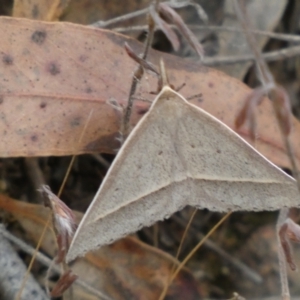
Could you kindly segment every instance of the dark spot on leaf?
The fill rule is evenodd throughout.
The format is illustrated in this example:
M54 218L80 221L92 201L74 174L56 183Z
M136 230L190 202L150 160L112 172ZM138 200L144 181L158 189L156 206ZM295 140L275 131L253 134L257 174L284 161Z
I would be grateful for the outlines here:
M87 58L87 56L85 55L80 55L79 58L80 63L81 62L85 62Z
M47 34L45 31L40 31L38 30L34 32L31 37L31 40L35 43L39 45L42 45L44 42L46 38Z
M191 148L195 148L195 145L193 144L191 144Z
M11 65L13 64L13 60L12 56L8 55L9 54L4 54L2 60L5 65Z
M164 152L162 151L161 151L157 154L160 155Z
M80 124L80 120L81 122L80 117L77 117L75 118L71 121L71 126L73 127L81 125Z
M217 149L217 153L221 153L221 150Z
M39 9L38 5L35 4L32 9L31 14L32 12L32 19L37 19L39 14Z
M1 95L0 97L0 103L1 105L4 101L4 99Z
M37 135L33 135L30 137L31 141L36 142L38 139Z
M45 108L47 105L47 103L43 102L40 104L40 108Z
M92 89L89 87L87 88L86 89L86 93L92 93Z
M47 66L47 71L52 75L54 76L60 73L60 68L56 63L52 62Z
M211 89L212 88L214 87L214 84L211 82L209 82L208 85Z

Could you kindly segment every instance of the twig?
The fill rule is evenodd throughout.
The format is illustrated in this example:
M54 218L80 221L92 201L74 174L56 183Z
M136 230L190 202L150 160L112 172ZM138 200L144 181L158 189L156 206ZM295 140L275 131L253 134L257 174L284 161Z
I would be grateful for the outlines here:
M287 218L289 214L289 209L285 208L280 210L276 226L278 251L278 256L279 270L280 274L281 288L283 300L288 300L290 299L289 286L287 272L287 263L286 261L284 252L280 238L279 231L283 223Z
M179 14L175 13L177 12L171 8L167 5L163 3L159 5L159 13L161 17L162 18L166 20L170 23L173 23L178 29L181 35L185 38L188 43L194 50L197 53L201 60L203 59L204 55L204 50L201 44L199 43L198 38L189 28ZM169 37L170 42L172 43L171 39ZM167 37L169 36L165 34ZM154 23L158 24L157 22ZM170 30L172 31L171 27ZM176 50L175 47L174 50Z
M131 115L134 98L133 97L135 93L138 83L141 79L143 75L143 66L139 65L135 71L133 77L131 86L129 94L128 101L127 105L124 111L121 127L121 135L122 133L121 140L121 144L127 135L129 131L130 117ZM148 34L142 58L144 61L147 57L148 53L151 46L154 34L154 23L151 17L149 15L149 25ZM158 3L158 2L153 6L157 7Z
M0 225L0 233L7 239L13 243L21 249L26 253L30 255L34 255L36 250L32 247L13 235L8 231L5 228L1 223ZM84 281L80 279L77 279L74 284L82 287L88 291L89 292L95 295L101 299L108 300L112 300L112 298L90 286L89 284ZM38 261L49 268L52 264L52 260L40 252L37 252L36 257L37 261ZM62 274L61 269L58 265L54 265L51 270L56 272L56 273L60 275Z
M270 72L266 63L263 56L260 52L257 47L253 36L248 29L250 25L249 26L249 21L247 15L242 11L241 4L238 4L237 0L234 1L236 8L242 26L243 26L246 38L250 48L251 48L253 53L254 53L256 65L259 72L261 82L264 87L273 86L275 89L276 84L271 73ZM289 136L287 136L285 131L286 125L281 118L279 118L277 113L281 108L277 108L278 104L274 99L276 95L270 94L271 101L275 110L277 119L281 132L283 141L285 145L288 156L291 162L292 170L294 176L296 180L299 192L300 192L300 183L299 174L297 170L297 166L295 157L293 153L292 146L289 139ZM241 0L239 1L245 1Z
M287 153L291 163L292 169L293 174L296 180L299 192L300 192L300 181L295 158L293 154L292 147L290 142L289 137L286 131L286 125L284 120L280 115L281 109L280 104L278 100L278 93L275 92L276 85L272 76L265 61L258 48L253 35L249 30L249 27L251 27L250 21L247 14L244 0L239 1L235 0L234 2L236 13L244 31L248 44L254 55L257 68L261 82L264 87L273 86L274 88L274 92L270 93L270 97L278 123L281 132L282 138L286 148ZM282 291L282 296L284 300L290 299L290 297L285 257L283 252L282 245L278 239L278 245L279 249L278 253L279 261L279 268L281 281ZM289 209L281 209L277 223L277 237L278 235L278 230L281 226L283 221L288 217Z
M131 58L144 68L144 69L149 71L153 73L158 76L159 76L159 74L154 65L146 60L138 56L134 51L129 45L126 41L124 47L129 57Z
M232 255L231 255L221 248L214 242L209 239L205 241L204 246L218 254L219 256L238 270L245 276L250 280L255 283L258 284L262 282L262 278L260 275L245 264L236 258ZM190 232L191 230L193 236L199 240L203 239L204 238L204 234L200 233L198 229L197 229L192 225L190 229ZM185 228L186 227L186 223L180 218L175 215L171 217L180 225Z
M259 30L250 30L250 32L256 35L266 36L267 37L283 41L290 42L296 42L294 43L300 42L300 37L299 35L287 34L272 32ZM220 32L224 31L238 33L244 32L240 29L235 27L222 26L206 25L192 25L187 24L191 30L196 31L201 31ZM113 28L113 31L119 32L121 33L139 31L143 31L147 30L148 26L146 25L139 25L135 26L121 27ZM175 25L170 25L172 29L177 29ZM154 30L158 30L157 26Z
M44 238L44 236L52 218L52 217L51 213L50 213L47 220L42 232L42 233L37 244L35 254L33 254L30 262L28 268L26 275L23 280L22 285L17 296L18 297L20 298L22 293L22 289L25 285L31 269L33 265L35 258L35 256L38 252L40 246ZM66 182L74 162L76 156L73 156L70 163L67 171L62 184L58 193L59 198L61 194ZM86 130L88 124L90 120L93 113L93 110L91 110L88 116L87 121L79 139L79 144L82 139ZM62 262L63 269L66 271L68 270L68 266L67 266L66 262ZM51 263L49 266L52 267Z
M101 28L106 28L112 25L116 24L120 22L126 21L130 19L138 17L149 13L149 11L150 7L146 7L146 8L129 13L109 20L107 21L98 21L90 25L91 26ZM182 1L178 3L177 3L173 1L169 1L165 2L161 2L169 6L176 9L188 6L192 6L195 8L198 15L200 19L204 21L204 23L208 23L208 18L205 12L200 5L191 1Z
M232 57L233 56L215 57L209 58L207 57L203 59L203 64L208 66L212 66L228 64L242 63L255 60L255 56L253 55L238 55L240 56L236 56ZM262 54L262 58L266 60L267 61L271 61L287 59L292 57L299 56L300 54L300 46L293 46L287 48Z
M176 257L175 255L176 260L178 260L183 244L185 240L185 238L191 226L193 220L197 212L197 209L195 208L190 218L189 219L188 223L185 227L185 229L181 239L180 244L177 250ZM176 264L174 260L173 266L172 266L170 274L168 279L162 292L167 291L167 290L171 282L171 277L174 272L176 268ZM160 298L163 298L163 292L162 295Z
M264 36L275 39L288 42L300 42L300 36L298 35L279 33L274 32L259 30L250 30L252 29L248 30L253 34L255 35L259 35ZM190 29L194 30L198 30L202 31L209 30L213 32L216 31L238 32L240 33L244 32L240 29L235 27L220 26L206 25L189 25Z
M228 212L227 214L223 216L219 222L215 225L214 226L204 237L192 250L178 266L175 271L172 275L170 280L166 286L164 288L159 298L159 300L163 300L164 299L168 289L169 284L175 279L178 274L186 264L189 260L198 250L209 238L223 223L231 214L233 212Z
M188 224L185 226L184 227L185 229L181 239L180 244L177 250L177 252L175 258L178 259L181 252L181 250L187 234L190 229L192 229L192 223L196 214L198 210L199 209L194 209L194 210L190 218L189 219ZM175 264L172 266L175 267ZM172 272L173 273L174 269Z
M248 55L225 56L211 57L207 57L207 56L203 58L203 64L207 66L214 66L232 64L243 63L251 61L255 61L255 56L250 54ZM295 45L297 46L292 46L282 49L261 54L266 61L273 61L286 59L294 57L300 55L300 45ZM252 30L251 32L254 34L267 36L271 38L291 42L296 42L300 43L300 37L295 35L281 34L263 31L258 31ZM242 31L239 29L227 27L209 26L190 26L191 29L197 29L201 30L210 29L212 30L240 32ZM136 27L122 28L117 28L113 30L119 32L124 32L132 30L146 30L148 26L134 26ZM170 25L172 29L177 29L176 26ZM157 28L153 29L157 31Z
M129 13L115 18L111 19L107 21L101 21L101 20L91 24L90 26L100 28L106 28L117 23L125 21L147 14L149 10L148 6L147 8L146 8Z
M185 266L187 262L198 250L209 238L223 223L231 214L233 212L228 212L227 214L223 216L219 222L215 225L194 248L185 258L179 265L174 273L173 275L172 273L172 280L177 276L181 269Z

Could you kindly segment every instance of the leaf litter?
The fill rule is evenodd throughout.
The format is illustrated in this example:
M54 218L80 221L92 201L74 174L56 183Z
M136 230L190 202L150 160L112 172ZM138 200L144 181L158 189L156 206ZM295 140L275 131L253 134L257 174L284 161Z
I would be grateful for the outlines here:
M10 63L12 62L10 57L5 57L5 59L3 59ZM54 65L53 72L56 72L57 70L56 71L55 67Z
M161 250L148 245L137 239L132 237L128 237L110 245L102 248L95 252L88 254L85 258L77 260L72 266L72 270L83 280L94 288L108 295L110 299L122 300L126 294L131 298L139 298L143 296L150 300L157 300L164 285L168 281L173 264L177 265L180 263L170 255ZM43 205L32 204L15 200L4 195L0 195L0 207L4 210L12 214L15 219L19 222L31 241L38 242L46 222L49 211ZM182 269L178 277L174 280L168 293L168 297L173 300L178 300L184 298L190 300L194 300L199 299L198 284L193 275L186 269ZM52 257L56 255L55 243L49 227L47 233L41 245L41 249L48 255ZM79 286L78 287L75 281L74 292L76 299L95 299L91 293ZM78 223L82 217L82 213L73 210Z

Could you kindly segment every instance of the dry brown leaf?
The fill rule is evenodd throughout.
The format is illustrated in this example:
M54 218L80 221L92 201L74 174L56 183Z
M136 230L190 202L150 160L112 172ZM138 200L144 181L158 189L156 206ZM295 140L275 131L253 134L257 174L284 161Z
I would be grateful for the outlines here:
M150 0L122 0L122 6L119 1L109 1L109 2L90 0L71 0L70 4L64 15L63 15L61 20L66 22L70 22L88 25L100 21L105 21L143 9L149 6L153 2ZM124 20L114 24L115 26L120 27L127 27L139 25L144 25L146 22L145 14L140 16ZM142 31L141 29L140 31L132 33L134 36L138 36Z
M132 299L142 299L157 300L171 273L172 267L174 263L178 266L178 261L171 256L158 249L145 244L135 238L128 237L106 247L102 247L99 251L89 254L83 259L77 260L72 266L72 270L82 279L94 287L108 295L113 299L117 300ZM36 244L40 237L46 222L49 210L41 205L31 204L14 200L4 195L0 195L0 208L11 213L18 221L29 236ZM196 282L194 278L190 272L184 269L172 283L168 292L168 299L173 300L187 299L188 300L195 300L200 298ZM40 247L49 255L54 257L56 253L55 241L49 229ZM94 299L91 294L88 295L86 291L79 287L74 286L74 292L76 300L85 299ZM82 218L82 213L74 212L78 221Z
M154 101L150 110L133 130L120 150L78 228L73 239L66 260L70 260L89 251L110 243L120 238L165 218L188 205L220 212L229 211L252 211L277 210L286 207L299 207L299 193L294 179L287 175L261 155L227 126L201 109L189 103L179 94L166 85Z
M120 146L116 139L120 126L120 116L107 101L112 98L122 104L126 103L135 63L125 54L124 43L126 42L138 53L142 52L143 46L134 40L113 32L65 23L51 23L2 17L0 23L2 31L0 61L0 101L1 115L0 130L2 137L0 148L0 156L26 156L65 155L98 152L112 153ZM243 101L251 90L239 81L220 72L180 58L150 50L149 61L157 65L159 58L163 58L169 71L170 82L176 87L186 83L186 87L181 91L186 98L201 93L202 98L191 101L222 121L230 127L234 129L234 118L243 105ZM264 101L258 111L257 123L258 131L257 149L276 164L289 167L289 161L286 155L277 124L269 101ZM156 90L157 79L149 75L143 78L137 96L144 98L151 99L149 92ZM300 123L293 118L293 131L291 138L297 160L300 160ZM145 103L137 101L133 111L132 124L135 125L147 107ZM249 138L249 129L242 129L239 133L245 138Z
M13 13L13 17L20 17L38 20L53 21L58 20L68 6L71 0L54 0L50 1L46 0L14 0Z

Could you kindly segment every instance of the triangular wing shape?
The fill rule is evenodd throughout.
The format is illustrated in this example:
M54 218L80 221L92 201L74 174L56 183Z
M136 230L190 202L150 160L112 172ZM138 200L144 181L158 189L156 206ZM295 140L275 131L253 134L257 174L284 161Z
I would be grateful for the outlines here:
M71 260L77 256L134 232L144 226L149 226L157 221L167 217L187 205L218 211L241 210L275 210L284 207L299 206L299 196L295 181L266 159L228 127L201 109L188 103L182 96L168 87L164 87L155 100L151 108L131 133L116 157L94 199L79 226L74 237L66 259Z

